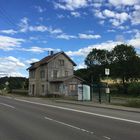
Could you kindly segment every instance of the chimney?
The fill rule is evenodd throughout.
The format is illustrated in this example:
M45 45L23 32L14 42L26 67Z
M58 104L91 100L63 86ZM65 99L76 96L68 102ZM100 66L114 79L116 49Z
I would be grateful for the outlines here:
M54 51L50 51L50 55L53 55L54 53Z
M48 51L48 56L55 54L54 53L54 51Z

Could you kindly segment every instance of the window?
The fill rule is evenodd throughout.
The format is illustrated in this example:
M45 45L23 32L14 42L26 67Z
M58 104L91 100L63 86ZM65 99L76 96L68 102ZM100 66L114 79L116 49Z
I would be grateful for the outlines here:
M43 85L42 85L42 92L43 94L45 90L45 86Z
M41 79L45 78L45 70L41 70L40 73L40 77Z
M71 91L77 90L76 89L76 85L74 84L73 84L69 85L70 92Z
M35 71L30 71L29 76L31 78L35 78Z
M57 70L53 70L53 78L57 78L58 76L58 71Z
M59 64L60 66L64 66L64 60L63 59L59 59Z
M68 74L68 71L65 71L65 75L67 78Z

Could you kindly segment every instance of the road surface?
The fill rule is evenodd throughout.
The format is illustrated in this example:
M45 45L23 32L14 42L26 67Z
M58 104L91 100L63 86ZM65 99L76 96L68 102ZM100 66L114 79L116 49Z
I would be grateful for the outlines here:
M125 111L112 110L100 108L79 106L73 105L61 104L43 100L34 100L33 98L27 99L15 98L11 98L0 96L0 140L140 140L140 113L129 112Z

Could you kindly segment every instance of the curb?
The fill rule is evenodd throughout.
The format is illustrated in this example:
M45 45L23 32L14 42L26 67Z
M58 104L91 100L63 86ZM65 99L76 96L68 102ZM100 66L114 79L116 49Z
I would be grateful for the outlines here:
M73 104L77 105L86 106L98 108L101 108L113 110L117 110L131 112L140 113L140 110L133 110L133 108L129 110L130 109L124 108L126 109L120 108L118 108L106 106L101 106L95 105L85 104L79 103L69 102L65 101L55 100L55 102L60 103ZM119 105L118 107L120 107Z

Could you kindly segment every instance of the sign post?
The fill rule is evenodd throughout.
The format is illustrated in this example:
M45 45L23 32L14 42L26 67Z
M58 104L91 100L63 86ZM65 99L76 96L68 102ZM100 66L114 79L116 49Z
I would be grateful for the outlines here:
M108 84L108 77L110 74L110 69L109 68L105 68L105 74L107 77L107 83L106 92L108 95L108 101L110 104L110 90Z

